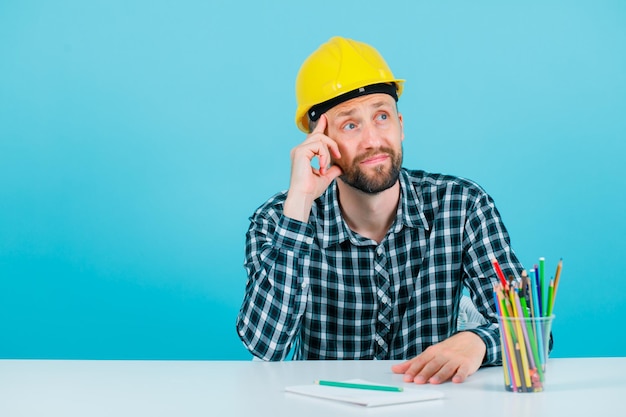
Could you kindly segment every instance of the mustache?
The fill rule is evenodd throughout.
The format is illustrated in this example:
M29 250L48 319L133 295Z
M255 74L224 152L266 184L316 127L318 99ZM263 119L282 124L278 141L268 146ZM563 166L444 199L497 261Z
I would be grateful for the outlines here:
M384 153L393 157L395 156L395 153L393 149L388 147L382 147L375 150L371 150L363 154L356 157L354 161L354 163L359 163L365 160L380 154Z

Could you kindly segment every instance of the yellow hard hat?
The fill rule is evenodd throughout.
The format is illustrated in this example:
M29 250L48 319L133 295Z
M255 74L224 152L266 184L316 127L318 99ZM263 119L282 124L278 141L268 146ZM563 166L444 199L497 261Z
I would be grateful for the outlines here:
M305 60L300 69L296 79L296 93L297 107L295 121L299 129L305 133L309 133L309 116L313 120L317 120L321 114L337 104L360 95L382 92L391 94L396 100L402 93L404 80L396 79L385 61L378 51L368 44L341 37L333 37L327 42L323 44Z

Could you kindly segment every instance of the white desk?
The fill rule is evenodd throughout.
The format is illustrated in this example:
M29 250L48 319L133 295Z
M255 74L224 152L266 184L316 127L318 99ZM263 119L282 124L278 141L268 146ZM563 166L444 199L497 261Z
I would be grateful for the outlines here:
M614 358L551 359L548 364L546 391L542 393L512 393L504 391L501 367L481 369L462 384L427 385L422 388L445 391L445 399L410 404L368 408L301 396L283 392L285 386L311 383L316 379L338 380L360 378L386 384L403 384L401 377L390 372L391 361L324 361L267 363L254 361L48 361L0 360L0 417L32 416L88 417L195 416L287 416L298 417L365 416L475 416L484 417L499 416L566 417L581 416L626 416L626 410L621 403L626 397L626 357Z

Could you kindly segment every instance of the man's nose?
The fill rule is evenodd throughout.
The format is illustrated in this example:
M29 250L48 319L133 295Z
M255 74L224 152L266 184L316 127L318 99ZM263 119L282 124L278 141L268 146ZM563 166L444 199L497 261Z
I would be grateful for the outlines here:
M361 139L362 145L368 148L375 148L380 147L381 143L381 137L380 133L374 123L370 121L371 122L364 123L362 127L362 134Z

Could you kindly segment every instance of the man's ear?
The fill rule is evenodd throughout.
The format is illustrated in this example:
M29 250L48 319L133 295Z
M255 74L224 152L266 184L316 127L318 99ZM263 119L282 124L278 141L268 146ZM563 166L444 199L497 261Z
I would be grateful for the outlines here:
M401 141L403 141L405 137L404 132L403 122L403 118L401 113L398 113L398 117L400 124L402 134L401 137Z

